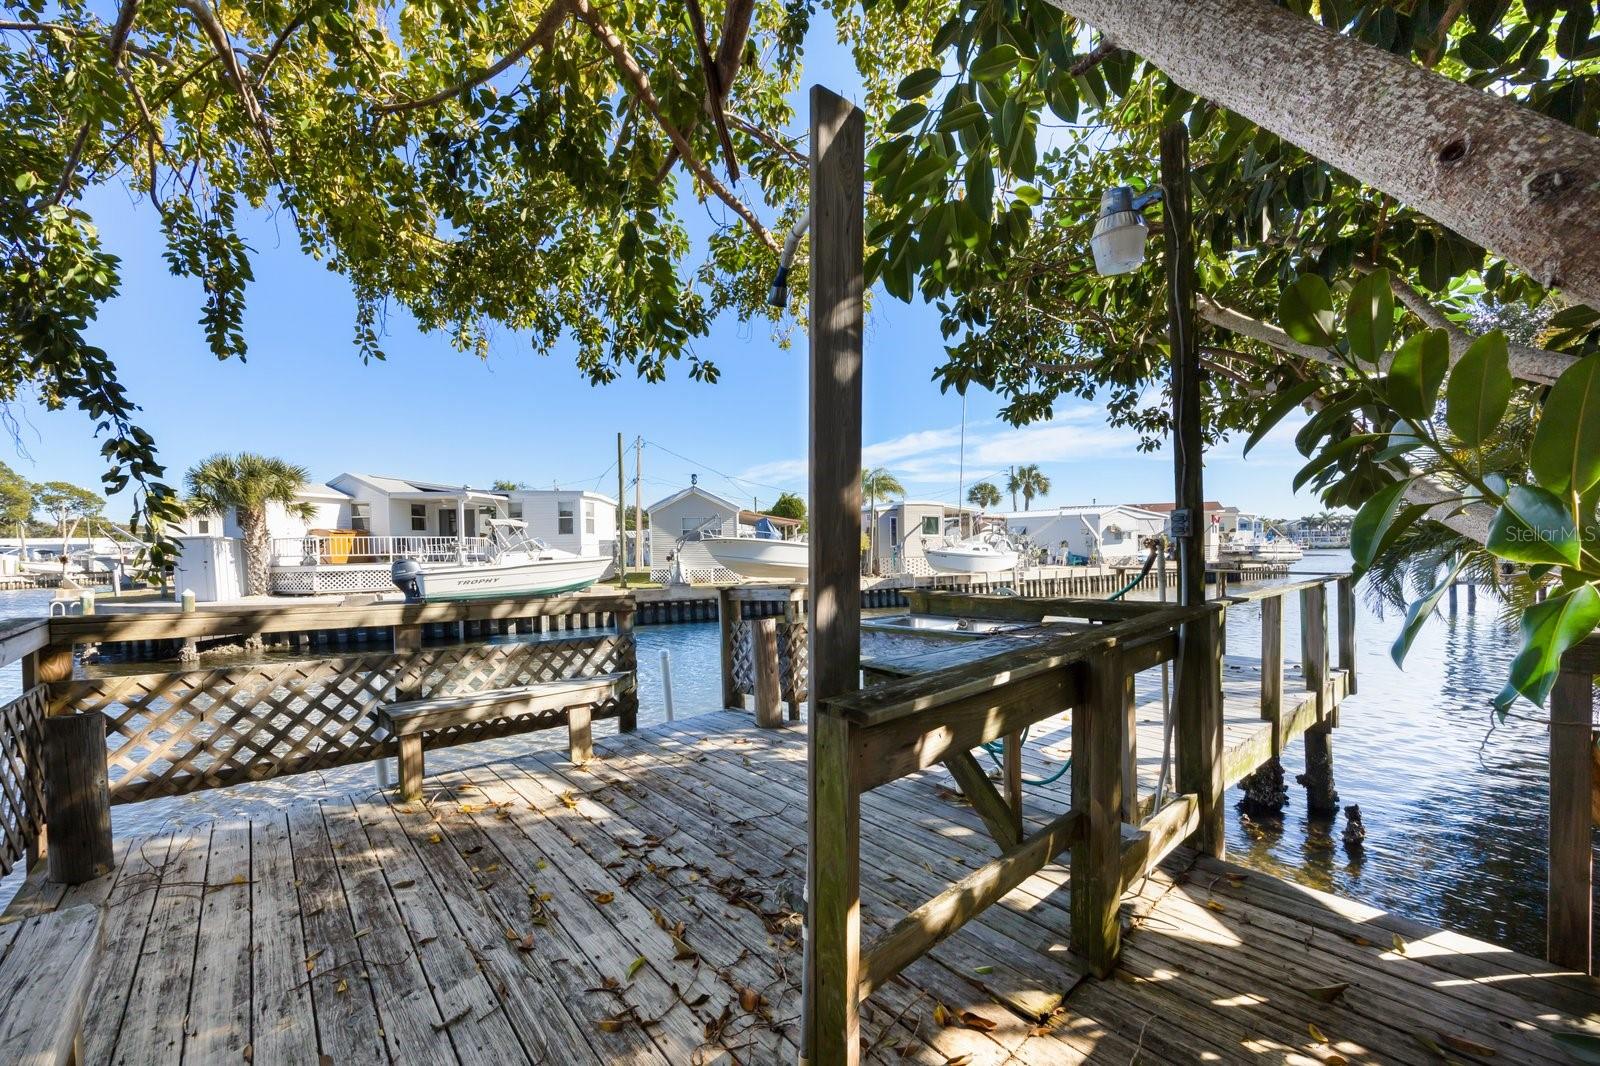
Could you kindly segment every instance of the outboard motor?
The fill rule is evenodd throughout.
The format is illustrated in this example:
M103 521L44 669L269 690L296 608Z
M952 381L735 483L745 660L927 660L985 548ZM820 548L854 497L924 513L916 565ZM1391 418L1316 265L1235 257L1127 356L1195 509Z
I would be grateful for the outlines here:
M407 602L423 602L425 598L423 578L423 569L421 563L413 559L400 559L393 563L391 569L391 580L403 593Z

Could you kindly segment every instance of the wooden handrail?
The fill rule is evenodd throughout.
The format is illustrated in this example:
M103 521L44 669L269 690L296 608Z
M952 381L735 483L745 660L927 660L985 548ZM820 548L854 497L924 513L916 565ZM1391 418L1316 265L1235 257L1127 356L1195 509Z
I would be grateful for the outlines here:
M1227 602L1239 604L1280 597L1309 588L1325 586L1327 583L1349 579L1352 575L1348 572L1321 574L1298 581L1282 583L1237 593L1231 593L1225 598Z
M0 668L19 661L49 645L51 641L50 619L46 618L18 619L0 623Z
M1037 622L1046 617L1065 617L1109 621L1147 617L1162 610L1162 603L1060 597L1040 598L961 593L950 591L907 589L904 593L913 613L1001 620Z

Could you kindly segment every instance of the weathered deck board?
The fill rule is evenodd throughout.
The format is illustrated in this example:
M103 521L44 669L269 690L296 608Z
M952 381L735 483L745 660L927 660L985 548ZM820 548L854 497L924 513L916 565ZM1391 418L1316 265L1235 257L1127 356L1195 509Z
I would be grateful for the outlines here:
M106 950L86 1022L87 1062L208 1062L539 1063L792 1063L798 1050L800 953L791 910L804 874L804 728L754 731L748 716L721 712L599 742L597 760L578 768L559 753L540 753L430 779L423 803L373 796L325 802L246 824L118 843L117 873L66 892L31 880L5 918L71 905L107 905ZM1067 871L1051 865L879 990L862 1008L865 1062L1025 1066L1146 1061L1437 1062L1446 1057L1552 1064L1566 1061L1549 1031L1600 1031L1600 983L1520 955L1181 851L1124 900L1124 960L1112 980L1092 981L1068 950ZM870 936L953 879L995 855L995 846L974 809L951 801L949 776L938 769L869 793L862 806L864 928ZM1052 723L1036 733L1027 773L1052 769L1069 737ZM1066 787L1029 789L1029 818L1043 819L1063 809ZM1318 997L1316 988L1343 984L1339 995Z

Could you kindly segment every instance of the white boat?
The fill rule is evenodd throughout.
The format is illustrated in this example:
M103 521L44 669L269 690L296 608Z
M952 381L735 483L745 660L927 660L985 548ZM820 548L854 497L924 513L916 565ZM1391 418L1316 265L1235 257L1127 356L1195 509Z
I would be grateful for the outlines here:
M1019 557L1017 549L1003 534L991 531L963 539L948 538L944 544L924 549L926 561L935 570L942 573L978 574L992 574L1016 569Z
M808 569L809 545L803 540L788 540L759 535L753 536L723 537L702 537L699 542L717 564L745 578L788 580L805 580Z
M409 602L455 600L514 595L550 595L584 589L599 580L613 561L610 556L582 556L552 548L539 539L528 536L524 522L510 519L492 519L488 548L479 559L456 563L428 564L412 559L396 560L391 569L391 578Z
M1226 535L1218 553L1222 559L1233 562L1278 563L1293 563L1303 558L1304 550L1291 538L1268 529L1264 533L1250 529L1242 528Z

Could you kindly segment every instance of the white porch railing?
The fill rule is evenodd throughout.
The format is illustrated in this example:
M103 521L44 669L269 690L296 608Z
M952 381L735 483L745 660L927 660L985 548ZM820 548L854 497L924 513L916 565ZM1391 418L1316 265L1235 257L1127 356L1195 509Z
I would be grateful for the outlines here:
M336 534L272 539L272 561L274 566L297 567L389 564L398 559L415 559L425 562L448 562L456 560L459 546L470 560L483 558L489 543L485 538L458 538L451 536L377 536Z

